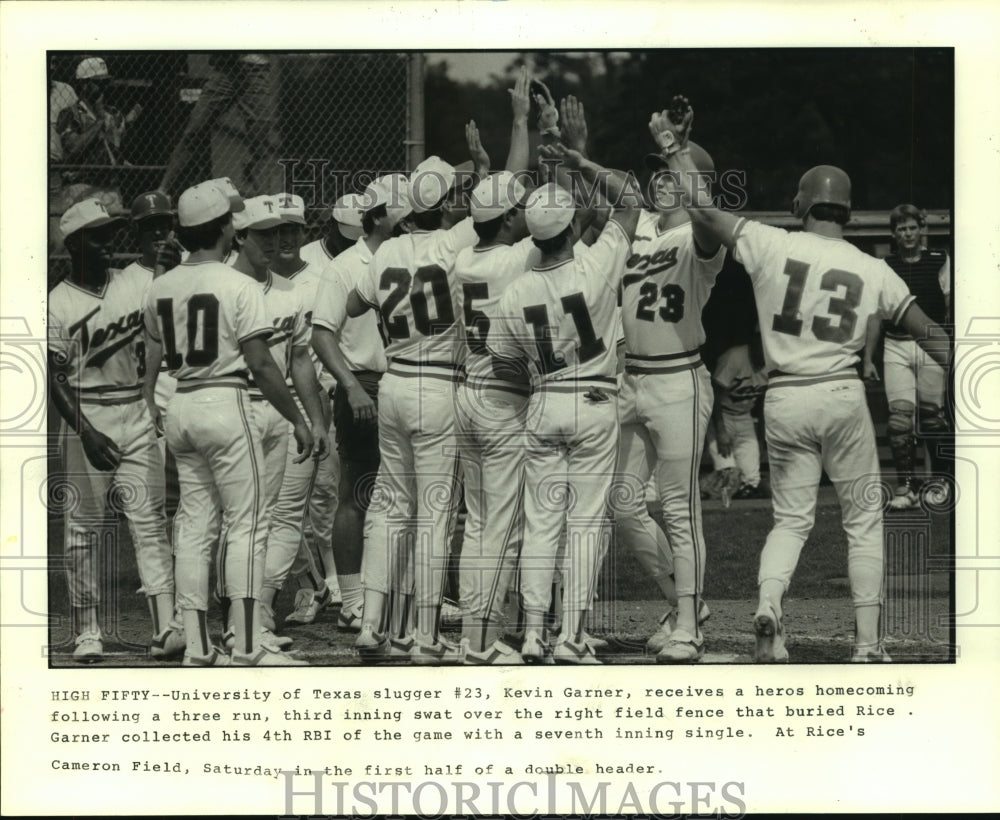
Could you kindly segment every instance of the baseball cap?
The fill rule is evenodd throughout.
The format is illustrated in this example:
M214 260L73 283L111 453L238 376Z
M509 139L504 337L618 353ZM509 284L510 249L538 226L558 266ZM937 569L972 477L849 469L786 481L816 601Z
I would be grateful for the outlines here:
M229 177L210 179L209 183L213 184L221 190L224 195L229 199L230 205L230 211L234 214L243 210L244 204L243 198Z
M292 223L300 225L306 225L305 214L305 207L303 198L297 195L286 193L278 193L274 198L277 202L279 215L284 222Z
M125 222L124 218L117 216L112 216L101 201L97 199L87 199L73 205L64 213L60 220L60 230L64 238L82 229L92 229L116 222Z
M179 196L177 209L178 215L178 222L181 227L191 227L207 223L230 212L230 203L228 198L218 186L212 181L205 181L187 189Z
M485 222L502 216L523 200L526 190L511 171L505 170L485 178L473 189L469 196L470 213L474 222Z
M386 205L386 212L394 226L412 211L409 196L409 183L404 174L397 173L381 176L367 187L363 195L360 209L362 213L382 205Z
M410 197L412 210L417 213L429 211L438 207L452 186L455 180L455 168L435 155L426 159L418 165L411 176L410 183Z
M109 75L105 61L99 57L85 58L78 64L75 75L77 79L108 79Z
M170 198L160 190L153 190L138 195L131 204L131 219L135 222L154 216L173 214Z
M557 236L569 225L575 215L575 205L572 195L563 188L550 182L533 192L526 202L526 219L528 230L533 238L544 240Z
M336 201L332 210L332 217L338 224L339 231L345 238L355 240L359 238L363 233L361 225L361 210L366 204L363 196L353 193L349 193L342 196Z
M275 197L263 195L244 200L245 209L234 215L233 222L235 230L266 230L276 227L282 223L279 204Z

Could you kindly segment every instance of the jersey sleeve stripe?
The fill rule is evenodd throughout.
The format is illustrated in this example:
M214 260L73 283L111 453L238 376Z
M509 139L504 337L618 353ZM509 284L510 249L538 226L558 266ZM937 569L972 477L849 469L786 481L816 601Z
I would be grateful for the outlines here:
M334 333L339 332L340 328L335 326L332 322L319 318L314 315L312 319L312 327L320 327Z
M608 223L610 225L614 225L620 231L626 242L632 243L625 230L620 223L616 220L612 218Z
M904 300L893 315L892 320L893 324L899 324L909 307L916 301L916 297L912 294L909 294Z
M732 242L735 245L742 233L747 223L747 219L745 217L741 217L735 226L733 230Z
M241 344L250 339L255 337L270 338L274 332L272 327L262 327L242 336L238 338L238 342Z

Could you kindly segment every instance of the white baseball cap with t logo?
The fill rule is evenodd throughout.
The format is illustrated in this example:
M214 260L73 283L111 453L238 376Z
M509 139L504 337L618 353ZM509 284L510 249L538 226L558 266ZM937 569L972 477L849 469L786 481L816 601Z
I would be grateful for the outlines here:
M263 231L279 226L282 222L279 203L275 197L262 195L244 200L245 206L244 210L234 215L233 223L236 230L252 230Z
M111 215L101 201L97 199L88 199L72 205L63 215L60 220L60 229L64 238L82 229L93 229L117 222L125 222L124 218Z

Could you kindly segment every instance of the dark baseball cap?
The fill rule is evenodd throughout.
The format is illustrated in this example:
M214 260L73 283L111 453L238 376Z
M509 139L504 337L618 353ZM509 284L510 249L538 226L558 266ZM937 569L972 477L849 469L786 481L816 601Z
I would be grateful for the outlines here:
M171 199L161 191L155 190L140 194L134 199L131 205L131 219L136 222L153 216L173 214Z

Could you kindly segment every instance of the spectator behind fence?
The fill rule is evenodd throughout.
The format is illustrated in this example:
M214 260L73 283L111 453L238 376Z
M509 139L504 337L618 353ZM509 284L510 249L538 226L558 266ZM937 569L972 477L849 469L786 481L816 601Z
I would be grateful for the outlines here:
M270 62L266 55L251 53L237 54L213 54L209 64L212 70L179 141L172 151L159 188L168 193L185 181L182 177L198 151L209 150L211 137L219 130L220 119L236 105L243 117L245 147L248 155L247 162L235 161L229 156L213 165L213 176L226 176L231 178L241 192L252 195L283 189L284 185L276 159L276 114Z

